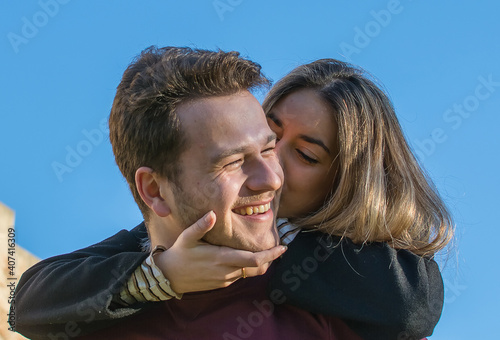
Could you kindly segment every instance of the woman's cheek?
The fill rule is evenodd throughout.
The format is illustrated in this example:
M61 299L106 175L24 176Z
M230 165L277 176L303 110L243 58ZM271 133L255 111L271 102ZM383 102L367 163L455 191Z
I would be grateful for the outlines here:
M289 179L290 179L287 185L287 189L291 195L295 199L297 204L301 204L307 201L309 195L310 189L308 183L308 178L307 174L298 167L296 167L290 174Z

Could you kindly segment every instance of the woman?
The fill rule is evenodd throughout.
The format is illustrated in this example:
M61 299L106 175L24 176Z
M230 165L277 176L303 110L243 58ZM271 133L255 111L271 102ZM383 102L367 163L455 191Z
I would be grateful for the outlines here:
M391 103L385 94L357 68L337 60L323 59L297 68L282 79L272 88L263 105L272 129L277 133L279 141L277 148L285 174L282 205L287 208L279 214L292 218L296 225L309 228L313 226L329 234L348 237L355 243L374 242L389 242L393 248L409 250L418 255L431 256L444 247L453 235L451 218L445 206L413 155L404 137ZM310 196L310 205L297 207L290 203L308 192ZM314 182L308 188L297 186L301 177L314 178ZM314 156L300 148L301 144L307 145L303 149L314 148ZM310 141L314 137L322 143ZM332 150L325 148L326 142Z
M273 87L263 105L271 127L279 138L276 149L285 172L285 181L279 213L293 224L280 223L283 239L295 239L275 267L269 296L281 296L275 303L288 302L311 311L340 317L353 329L365 338L397 338L429 335L439 318L442 306L442 283L437 265L430 258L448 242L452 234L449 214L410 152L390 103L384 93L359 70L347 64L333 60L321 60L296 68ZM26 317L22 322L18 320L18 329L45 334L59 329L70 321L79 321L79 335L138 310L122 306L135 303L123 287L149 254L140 252L140 240L146 235L143 224L125 236L119 235L87 249L43 261L24 274L17 291L17 306ZM171 282L172 294L225 287L241 277L257 275L268 269L266 264L260 265L258 255L215 247L197 242L215 221L210 215L195 226L187 229L172 248L155 256L155 260ZM65 282L71 272L76 293L53 301L43 301L44 281L48 276L57 276ZM100 281L93 280L86 291L78 290L82 283L73 261L91 262ZM230 255L225 262L213 265L222 252ZM116 274L109 271L109 267L127 269ZM37 305L26 306L38 294ZM308 232L298 233L297 226ZM86 325L87 320L101 320ZM81 278L89 280L87 272ZM98 268L108 268L105 273Z
M365 290L358 288L358 275L368 275L373 282L377 281L379 291L403 291L392 280L383 281L391 274L379 272L379 281L373 273L372 263L363 262L371 254L394 264L403 262L402 256L415 260L410 254L421 255L422 259L431 258L449 242L453 234L451 217L432 184L418 164L405 139L391 103L386 94L358 68L336 60L324 59L296 68L277 83L271 90L263 104L271 128L278 135L277 151L285 173L281 214L303 229L317 230L333 236L330 240L332 247L339 246L346 261L332 261L329 272L325 263L306 280L294 287L283 285L275 275L271 285L278 286L288 293L290 303L315 312L349 314L342 308L353 303L353 296L359 299ZM423 319L437 323L442 306L442 296L435 295L435 303L431 304L427 315L412 314L404 328L397 333L397 325L392 334L422 336L431 334L417 331L418 323ZM278 265L278 271L286 272L286 268L300 261L315 244L317 235L309 233L291 244L298 250L289 251ZM378 323L369 316L359 328L359 321L347 322L362 335L377 337L378 330L365 325ZM335 278L334 271L341 265L352 267L351 278ZM433 295L433 288L442 284L440 276L428 275L429 283L428 299ZM386 306L397 314L405 314L401 304ZM353 283L350 290L331 288L338 287L341 280ZM387 253L378 253L374 246L386 247ZM309 205L299 204L304 197L308 199ZM407 277L417 273L403 269ZM361 257L354 255L357 251L366 253ZM379 338L387 338L388 333L380 333ZM314 290L331 293L311 294ZM364 302L374 298L367 294ZM384 318L392 311L384 311ZM351 242L362 246L356 247Z

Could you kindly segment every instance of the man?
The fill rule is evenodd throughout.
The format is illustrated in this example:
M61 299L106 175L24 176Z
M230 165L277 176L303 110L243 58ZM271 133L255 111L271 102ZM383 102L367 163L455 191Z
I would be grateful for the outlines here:
M205 240L212 244L256 252L276 247L280 243L274 219L284 175L274 152L276 136L268 127L264 113L259 103L249 90L269 83L256 63L240 58L236 52L227 53L169 47L161 49L149 48L128 67L117 90L110 117L110 137L117 164L127 181L144 217L152 249L169 249L184 230L211 209L215 215L207 215L208 219L216 218L215 225L205 236ZM93 339L149 339L164 338L187 339L279 339L334 339L336 331L345 329L342 323L334 318L321 316L286 305L273 305L266 296L268 275L240 281L225 289L185 295L181 300L174 299L161 303L139 315L128 318L114 326L88 336ZM48 334L49 339L73 336L68 334ZM169 287L159 284L157 288L169 293Z

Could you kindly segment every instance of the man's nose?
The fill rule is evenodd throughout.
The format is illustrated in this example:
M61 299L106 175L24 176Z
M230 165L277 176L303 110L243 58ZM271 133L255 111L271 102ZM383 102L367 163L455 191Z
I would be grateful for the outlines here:
M263 158L262 157L254 161L255 163L247 181L247 185L249 189L255 192L275 191L281 188L283 180L283 173L280 165L278 161L277 157Z
M274 151L281 167L284 176L286 177L285 175L287 167L287 158L289 158L289 156L287 153L287 149L284 142L278 141L276 144Z

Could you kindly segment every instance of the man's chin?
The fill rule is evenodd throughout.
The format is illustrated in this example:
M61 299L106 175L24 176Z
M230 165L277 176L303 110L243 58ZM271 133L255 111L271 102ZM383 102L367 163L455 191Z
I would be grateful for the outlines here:
M249 233L247 238L243 239L242 242L243 247L250 251L255 252L267 250L276 246L279 244L279 236L276 228L272 231L269 231L261 235L257 235L254 233Z
M231 237L228 237L227 241L238 246L232 246L235 248L255 252L269 249L279 244L279 237L274 217L274 211L270 210L264 215L268 216L259 216L253 220L254 217L242 216L234 214L231 224L232 233Z
M244 246L245 250L253 252L257 252L267 250L272 248L278 245L279 244L278 240L273 240L255 243L248 243L250 244Z
M272 248L279 244L279 237L277 231L274 233L268 231L260 236L250 233L246 234L234 235L231 237L223 238L223 240L210 232L204 237L205 241L213 245L222 246L228 247L236 249L254 252L258 252Z

